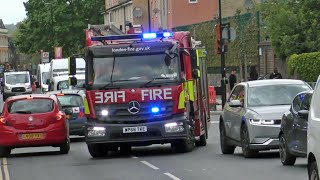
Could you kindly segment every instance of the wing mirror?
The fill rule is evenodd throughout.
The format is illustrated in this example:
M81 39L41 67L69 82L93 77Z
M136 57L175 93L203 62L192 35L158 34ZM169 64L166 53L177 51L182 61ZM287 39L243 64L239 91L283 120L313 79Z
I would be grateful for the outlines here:
M71 109L66 109L65 112L66 115L72 115L73 114L73 110Z
M241 104L240 100L233 100L229 102L229 106L232 107L242 107L242 102Z
M308 118L309 112L309 110L300 110L299 112L298 110L298 114L300 117L307 118Z

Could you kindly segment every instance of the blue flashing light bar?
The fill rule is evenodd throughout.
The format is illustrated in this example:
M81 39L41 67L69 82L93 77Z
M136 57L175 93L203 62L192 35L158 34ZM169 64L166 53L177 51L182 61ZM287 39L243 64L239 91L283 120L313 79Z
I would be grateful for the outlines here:
M104 36L97 36L91 37L91 41L97 41L114 40L118 40L135 39L148 39L163 38L172 37L172 33L170 32L164 32L162 33L150 33L138 34L122 35Z
M160 111L159 107L152 107L151 111L153 112L151 113L158 113Z

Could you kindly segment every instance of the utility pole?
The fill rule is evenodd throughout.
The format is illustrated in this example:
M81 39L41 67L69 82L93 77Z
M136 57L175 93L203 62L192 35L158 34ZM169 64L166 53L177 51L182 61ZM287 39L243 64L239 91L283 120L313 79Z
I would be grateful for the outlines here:
M54 36L54 28L53 23L54 25L53 18L53 12L52 3L45 3L45 5L50 5L50 9L51 23L51 40L49 50L50 54L50 58L51 57L49 61L50 61L54 58L52 58L54 53L53 52L53 46L54 42L53 44Z
M150 0L148 0L148 19L149 31L150 34L151 30L151 15L150 12L151 14L150 9Z
M219 0L219 16L220 30L220 40L221 58L221 72L222 78L221 82L222 94L222 108L225 105L226 101L226 79L225 56L224 44L222 34L223 25L222 24L222 12L221 1L223 0Z

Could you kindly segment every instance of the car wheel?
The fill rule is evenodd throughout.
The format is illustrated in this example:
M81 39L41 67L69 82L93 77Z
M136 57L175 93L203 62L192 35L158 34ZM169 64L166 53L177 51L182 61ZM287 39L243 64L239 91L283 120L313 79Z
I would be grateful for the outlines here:
M108 152L108 150L106 149L104 144L89 144L87 145L90 155L95 158L97 157L101 157L106 155Z
M242 125L241 132L241 141L242 151L245 158L251 158L257 156L258 152L259 151L251 150L249 145L250 143L248 130L246 125Z
M173 143L173 146L178 153L182 153L191 152L193 149L195 145L194 129L193 127L189 125L188 134L188 136L186 140L179 141L175 143Z
M223 123L221 120L220 125L220 144L221 150L223 154L233 154L236 147L234 146L232 146L228 145L225 132L225 128Z
M60 154L68 154L68 153L70 149L70 138L66 138L68 139L62 144L61 143L60 150Z
M314 163L313 161L311 165L310 165L308 170L309 180L319 180L319 175L316 161L314 161Z
M294 165L296 160L296 157L289 152L286 141L284 137L284 135L280 135L279 152L281 161L283 165Z
M127 145L122 145L124 146L120 146L120 153L123 154L127 154L131 153L132 147Z
M1 145L0 150L0 157L5 157L9 156L11 152L11 148L6 147L2 147Z

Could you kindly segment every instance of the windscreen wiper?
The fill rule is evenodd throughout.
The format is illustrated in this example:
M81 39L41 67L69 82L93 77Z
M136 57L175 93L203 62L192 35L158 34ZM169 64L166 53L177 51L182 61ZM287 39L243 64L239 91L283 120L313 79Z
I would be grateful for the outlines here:
M12 113L25 114L31 114L33 112L29 111L16 111Z
M171 79L173 78L165 77L156 77L158 78L154 78L141 86L141 89L143 87L147 87L147 85L148 85L155 81L155 80L164 79Z
M120 87L114 85L113 83L116 82L133 81L134 80L128 79L124 80L118 80L112 81L109 83L108 83L105 85L99 88L99 90L102 90L107 88L108 89L120 89Z

